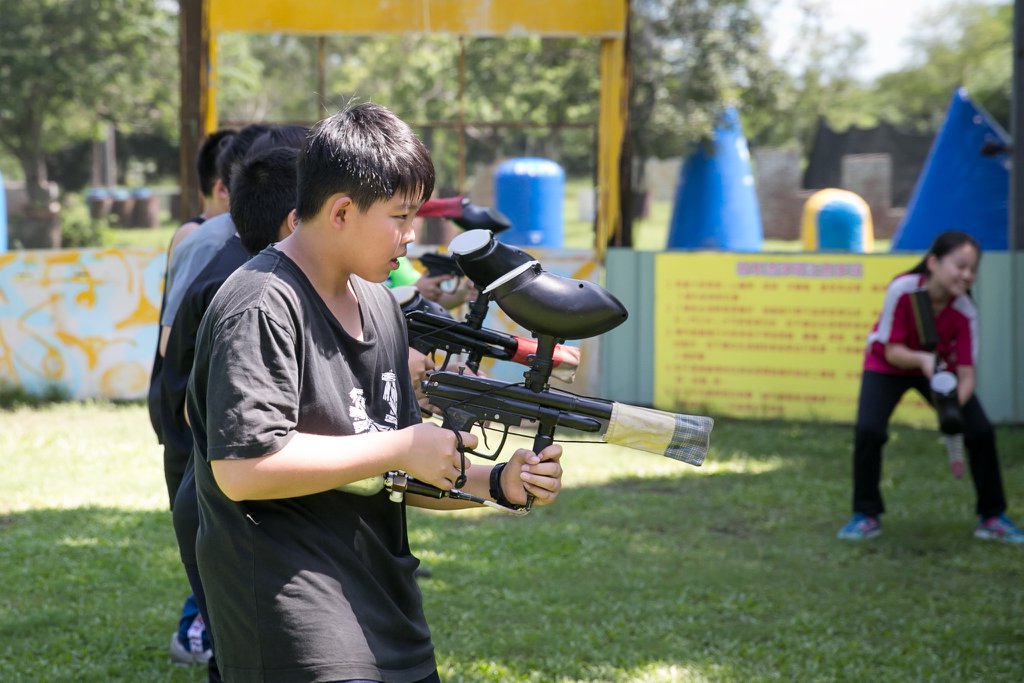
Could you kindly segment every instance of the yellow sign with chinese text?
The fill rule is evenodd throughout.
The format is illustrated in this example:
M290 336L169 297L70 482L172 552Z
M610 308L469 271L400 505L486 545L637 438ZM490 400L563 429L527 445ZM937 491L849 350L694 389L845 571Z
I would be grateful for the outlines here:
M656 260L655 343L655 406L668 410L705 411L711 415L788 419L820 419L853 423L855 416L867 334L879 316L887 284L897 275L912 268L920 258L912 255L887 257L831 254L758 254L693 252L661 254ZM903 401L893 420L925 426L935 424L934 412L915 394Z

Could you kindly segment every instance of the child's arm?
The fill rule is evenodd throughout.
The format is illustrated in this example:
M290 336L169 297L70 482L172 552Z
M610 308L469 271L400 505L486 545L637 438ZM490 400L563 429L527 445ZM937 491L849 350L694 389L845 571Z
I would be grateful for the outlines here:
M885 358L888 363L901 368L921 371L929 380L934 373L936 357L933 352L921 350L913 350L901 343L887 343L885 347Z
M976 387L976 372L974 366L967 366L961 365L956 368L957 382L957 392L959 404L963 406L972 396Z
M527 499L527 492L535 496L534 505L547 505L554 501L561 487L562 468L560 462L562 448L560 444L552 444L542 450L539 455L523 448L518 449L502 470L500 484L507 500L513 504L524 505ZM493 467L477 466L467 470L467 483L461 490L482 498L493 499L490 493L490 475ZM448 499L437 499L411 494L406 497L407 504L417 507L442 510L459 509L478 506L471 502Z
M461 471L457 440L453 431L426 422L395 431L375 432L344 436L326 436L294 432L287 437L284 446L274 453L262 457L217 459L210 462L216 482L226 496L234 501L298 497L321 492L378 475L388 470L403 470L420 480L446 490L452 488ZM476 448L477 436L462 432L463 443L470 448Z

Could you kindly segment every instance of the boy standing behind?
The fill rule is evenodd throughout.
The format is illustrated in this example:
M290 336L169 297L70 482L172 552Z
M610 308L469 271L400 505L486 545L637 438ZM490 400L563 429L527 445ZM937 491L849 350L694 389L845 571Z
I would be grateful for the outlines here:
M231 217L238 231L211 257L210 262L197 276L184 295L167 341L165 364L170 372L164 374L161 389L162 420L165 434L165 463L181 463L179 484L172 509L174 527L181 557L193 594L192 599L201 615L200 623L209 623L206 599L196 561L195 544L199 520L192 453L193 439L191 430L185 419L184 408L187 383L192 370L197 332L203 317L217 291L230 274L260 250L290 234L291 224L289 218L295 207L296 161L298 151L297 147L280 147L250 154L233 175ZM209 683L222 681L211 641L207 641ZM257 140L251 151L255 151L261 143Z
M223 283L200 327L187 406L193 429L200 524L196 547L200 572L207 595L221 672L227 681L323 681L368 680L401 683L438 680L432 644L413 572L419 561L409 552L404 505L391 502L385 491L363 497L338 488L392 470L403 470L420 480L448 491L461 473L456 434L420 419L408 372L405 324L398 305L382 284L413 238L412 221L418 206L433 192L434 170L426 149L407 126L384 107L363 103L322 121L312 130L298 161L297 225L293 234L250 260ZM521 448L497 473L493 490L488 483L492 467L472 466L464 491L521 505L531 493L542 506L554 500L561 484L560 446L553 444L537 455ZM409 504L451 509L468 504L407 495ZM474 448L477 437L463 432L462 443Z

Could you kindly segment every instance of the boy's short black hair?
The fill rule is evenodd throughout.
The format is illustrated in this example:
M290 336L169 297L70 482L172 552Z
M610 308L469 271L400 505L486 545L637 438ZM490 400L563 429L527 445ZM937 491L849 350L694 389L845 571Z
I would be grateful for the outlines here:
M220 129L207 136L198 150L196 161L197 177L201 194L206 198L212 194L215 182L219 176L217 170L217 158L222 146L226 144L236 132L234 129Z
M288 124L284 125L274 125L253 141L247 152L247 156L254 156L276 147L289 147L300 151L305 144L306 138L309 132L309 127L296 124Z
M427 149L407 124L385 107L369 102L353 106L317 123L311 130L298 160L297 217L300 221L313 218L332 195L342 193L349 196L358 210L364 211L374 204L401 195L424 202L433 192L435 171Z
M263 124L250 124L243 128L230 138L222 147L218 155L216 164L219 177L228 189L230 194L234 190L231 186L231 181L234 168L237 163L244 159L254 141L261 135L270 129L270 126Z
M254 255L278 240L280 227L296 203L296 161L299 153L297 149L290 147L276 147L249 156L236 167L231 194L230 214L245 249Z

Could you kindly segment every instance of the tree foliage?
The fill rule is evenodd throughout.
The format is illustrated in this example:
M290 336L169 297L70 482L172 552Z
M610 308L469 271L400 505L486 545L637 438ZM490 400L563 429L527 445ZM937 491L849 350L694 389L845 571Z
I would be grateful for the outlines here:
M1009 3L998 5L978 0L957 2L936 9L924 17L914 39L915 63L909 67L883 76L878 80L872 98L879 118L922 131L936 130L940 125L954 91L959 87L964 86L973 98L999 121L1007 126L1010 116L1013 56L1012 33L1013 5Z
M1002 123L1009 119L1012 58L1012 3L972 0L938 3L921 22L915 38L915 62L872 83L859 82L852 70L865 49L864 36L828 34L816 0L801 0L800 45L779 60L771 57L759 0L633 0L630 30L633 81L630 95L631 145L638 182L642 159L679 157L712 135L716 117L725 105L738 107L751 145L807 145L820 116L837 129L886 121L925 131L937 129L954 88L962 85ZM506 156L534 154L556 158L574 175L593 173L599 94L599 48L596 40L561 38L460 38L444 35L330 36L325 39L324 93L319 93L317 37L273 34L225 34L219 42L218 105L222 121L312 122L356 99L386 103L419 128L434 152L442 184L453 185L460 153L469 168ZM46 185L46 159L96 137L103 122L115 121L120 132L143 132L176 140L178 92L175 8L170 0L0 0L0 152L16 158L31 189ZM465 146L458 145L455 123L465 122Z
M278 35L225 36L218 65L224 86L217 99L223 119L238 122L260 120L312 122L353 101L376 101L387 105L418 128L433 150L442 182L453 183L458 151L455 124L465 122L466 143L464 153L467 165L490 162L502 155L541 154L555 157L572 170L586 172L592 168L599 92L598 43L593 40L524 38L459 38L450 36L401 34L388 36L332 36L326 39L324 110L318 110L316 38Z
M858 81L854 72L866 45L865 37L857 32L847 32L837 35L827 30L822 7L812 0L800 4L795 34L801 37L778 61L775 81L771 85L775 97L768 106L751 106L751 102L744 102L744 115L748 122L748 135L753 145L808 147L819 119L827 119L833 127L842 129L852 125L872 126L877 120L863 104L868 88Z
M718 117L724 107L736 107L743 111L773 112L776 108L785 74L771 61L761 20L749 0L633 0L631 21L632 89L630 108L632 144L635 165L634 176L639 176L641 160L654 156L666 158L687 154L694 144L710 140ZM757 128L768 125L770 117L753 118Z
M150 0L0 0L0 144L21 164L30 198L36 204L46 201L46 154L78 140L96 137L101 121L115 121L123 129L138 128L172 134L177 108L177 61L175 57L176 26L171 16Z
M912 64L867 82L859 81L853 69L866 51L864 36L853 33L838 35L825 29L821 7L813 0L807 0L796 33L801 36L800 44L782 59L787 75L777 92L776 109L744 106L745 118L758 121L766 118L766 124L750 126L753 144L779 145L794 142L806 150L819 119L825 119L833 129L842 130L852 126L870 127L886 121L916 132L934 132L940 127L954 90L964 85L975 100L1004 124L1009 121L1012 69L1012 3L983 0L938 3L923 14L912 31Z

